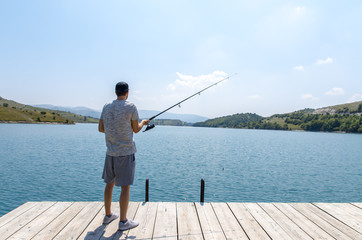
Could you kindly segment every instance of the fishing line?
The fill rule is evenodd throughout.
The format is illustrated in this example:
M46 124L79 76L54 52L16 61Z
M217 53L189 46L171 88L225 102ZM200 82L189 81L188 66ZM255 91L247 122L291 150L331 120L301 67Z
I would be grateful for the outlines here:
M150 118L147 120L151 120L150 121L154 119L160 115L177 106L181 107L181 103L182 103L191 98L197 95L200 95L200 93L220 83L221 82L226 80L236 75L236 73L233 74L209 86L201 90L190 96L175 104L161 112ZM155 125L153 124L148 124L146 128L143 132L145 132L155 127Z

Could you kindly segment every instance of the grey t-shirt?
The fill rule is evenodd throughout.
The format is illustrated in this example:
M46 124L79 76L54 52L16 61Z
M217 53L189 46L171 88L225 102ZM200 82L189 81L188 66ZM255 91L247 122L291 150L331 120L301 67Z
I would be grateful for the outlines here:
M133 130L131 125L131 121L139 119L137 108L134 104L124 100L114 100L113 102L104 106L102 111L101 118L103 120L107 150L107 155L112 156L124 156L134 154L136 151L136 146L133 137Z

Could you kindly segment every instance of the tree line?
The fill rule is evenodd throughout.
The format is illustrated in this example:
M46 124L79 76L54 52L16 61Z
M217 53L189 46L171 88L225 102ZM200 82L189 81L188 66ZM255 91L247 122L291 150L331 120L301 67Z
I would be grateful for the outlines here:
M362 133L362 104L360 104L357 110L351 113L323 114L314 114L309 110L300 111L286 114L277 114L266 118L253 113L238 114L212 119L202 122L196 123L192 126L201 127L211 127L234 128L259 129L282 130L298 130L312 131L335 132Z
M362 116L357 114L290 114L292 115L285 118L285 122L291 124L299 126L304 130L309 131L322 131L329 132L338 131L352 133L362 133Z

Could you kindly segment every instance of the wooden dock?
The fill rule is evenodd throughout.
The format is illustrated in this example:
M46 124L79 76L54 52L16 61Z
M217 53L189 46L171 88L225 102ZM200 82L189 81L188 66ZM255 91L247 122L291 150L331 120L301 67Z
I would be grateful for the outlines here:
M130 202L128 216L134 219L140 223L139 227L125 232L118 231L118 220L114 221L108 225L102 225L104 214L103 202L28 202L0 218L0 239L150 239L278 239L344 239L362 239L362 203L210 203L170 202ZM118 203L113 203L112 208L115 213L119 211Z

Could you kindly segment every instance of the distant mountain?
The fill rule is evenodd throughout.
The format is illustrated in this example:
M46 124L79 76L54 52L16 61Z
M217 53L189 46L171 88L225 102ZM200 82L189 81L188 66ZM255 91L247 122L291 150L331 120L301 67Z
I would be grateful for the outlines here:
M49 109L61 111L69 112L85 116L89 116L95 118L100 118L101 112L101 111L94 110L86 107L71 107L57 106L46 104L43 104L39 105L34 105L34 107L46 108ZM158 119L181 120L182 122L193 123L198 122L205 121L209 118L201 116L192 114L178 114L165 112L156 119ZM159 113L160 113L160 111L150 110L139 110L139 115L140 119L147 119Z
M193 123L200 122L208 120L208 118L206 117L201 116L192 114L178 114L166 112L167 113L164 113L155 119L165 119L176 120L180 120L187 123ZM160 111L150 110L139 110L139 115L141 119L147 119L160 113Z
M12 100L8 100L0 97L0 122L6 122L29 123L59 123L63 124L86 123L98 123L98 119L90 117L63 111L56 110L45 108L36 107L19 103Z
M35 107L43 108L61 111L69 112L85 116L89 116L95 118L100 118L101 112L96 110L91 109L86 107L72 107L56 106L48 104L42 104L40 105L32 105Z

